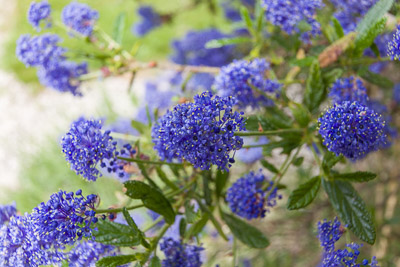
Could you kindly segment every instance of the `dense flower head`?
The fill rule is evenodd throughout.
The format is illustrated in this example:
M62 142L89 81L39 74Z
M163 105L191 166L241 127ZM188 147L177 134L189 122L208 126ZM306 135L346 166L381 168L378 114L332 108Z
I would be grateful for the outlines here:
M232 59L234 55L234 47L230 45L217 48L210 48L212 49L205 48L205 44L210 40L226 38L229 36L220 32L216 29L207 29L205 30L188 32L181 40L175 40L172 42L172 46L174 53L171 58L172 61L178 64L195 65L200 65L218 67L228 64Z
M162 267L200 267L202 263L200 256L200 253L204 248L193 245L184 244L171 238L164 238L160 244L160 248L164 253L166 257L162 262Z
M357 102L344 101L340 103L336 103L319 118L319 132L323 138L323 142L329 151L336 153L336 155L342 154L347 158L354 161L363 158L367 154L380 148L384 145L386 138L384 131L385 123L382 119L382 117L371 109Z
M250 164L254 163L262 158L263 158L263 148L260 146L261 147L256 147L244 148L240 149L236 154L237 159L238 159L244 163L249 164ZM244 138L244 144L246 145L263 145L268 143L268 139L266 137L262 137L257 140L257 141L248 137L249 138Z
M318 222L318 235L320 242L321 247L323 247L324 251L329 252L333 250L334 250L335 243L340 239L344 232L344 228L342 227L340 222L337 217L332 221L327 221L326 219L322 221Z
M36 267L44 265L50 265L59 263L64 258L63 253L58 250L53 249L52 244L41 240L36 231L37 226L30 215L26 214L25 216L12 216L8 224L0 225L0 266L31 266Z
M9 221L12 216L16 215L17 211L15 201L13 204L7 205L0 205L0 227L4 224Z
M263 0L261 2L262 7L265 9L265 15L267 20L274 25L279 26L282 30L291 35L296 33L300 33L299 23L303 21L307 22L311 26L311 30L302 33L300 38L304 41L308 43L311 36L315 36L321 34L320 25L316 20L315 17L317 9L321 9L323 6L323 2L319 0Z
M362 18L368 11L378 0L330 0L335 7L336 7L336 11L334 15L341 25L345 33L348 33L355 30L359 22Z
M118 178L122 180L126 180L130 178L132 174L131 172L131 168L133 163L123 160L113 158L113 159L109 160L105 160L101 163L101 167L106 169L108 173L112 174L116 174ZM121 149L115 152L115 156L126 158L133 158L136 152L136 150L129 144L124 144Z
M51 25L49 21L48 20L50 16L51 12L51 7L49 3L45 0L44 0L40 2L32 2L29 8L28 13L28 20L31 25L37 30L41 30L39 26L41 21L43 20L47 20L47 26Z
M58 46L58 44L61 40L61 38L54 34L45 34L37 36L33 36L26 34L20 37L17 42L16 50L16 54L19 60L24 63L27 67L36 66L40 66L47 67L58 61L63 60L66 49Z
M262 174L261 170L258 172L251 172L240 178L228 189L226 199L232 212L240 216L249 220L257 218L261 218L265 217L266 212L269 212L269 208L276 206L277 200L282 197L277 193L277 189L272 182ZM267 184L268 186L265 191L263 187ZM268 199L265 198L268 193Z
M68 266L73 267L79 267L83 266L94 267L96 266L96 262L100 259L107 256L113 256L117 255L117 251L116 247L110 245L106 245L92 241L81 241L75 245L73 249L68 253Z
M60 191L51 195L49 201L46 203L42 202L38 207L34 208L32 215L32 220L37 228L36 231L38 233L42 240L56 244L67 244L72 245L76 240L80 240L83 236L88 237L92 237L92 224L98 222L94 212L97 196L92 194L84 197L81 190L77 191L75 196L73 192L66 193L68 192L61 190Z
M243 143L243 139L233 134L236 132L244 129L245 121L241 113L232 110L235 100L231 97L227 97L223 98L218 96L213 97L212 93L208 92L204 92L194 97L194 103L186 103L177 105L158 120L158 123L153 126L152 131L152 139L155 144L155 148L162 160L184 159L193 164L195 168L199 168L202 170L207 170L213 165L217 165L219 169L227 170L234 161L233 157L229 156L231 151L235 151L241 148Z
M141 21L135 24L133 29L135 34L139 36L143 36L145 35L153 29L161 25L162 24L162 20L160 15L150 6L144 5L146 6L140 6L137 11L138 15L141 17Z
M54 89L61 92L70 92L76 96L80 96L83 94L77 90L82 82L79 80L80 76L86 74L88 71L87 67L87 63L85 62L79 64L74 62L66 61L58 61L60 62L55 62L48 67L44 68L44 67L39 68L38 73L39 80L43 85Z
M356 80L353 76L346 78L341 78L337 79L330 89L329 96L333 101L333 103L339 103L343 101L356 101L362 104L366 104L368 100L367 90L364 86L362 81L357 78Z
M233 96L238 100L237 105L242 108L249 106L255 107L262 106L269 106L273 105L273 100L261 93L269 94L273 94L275 95L279 93L281 86L278 82L270 80L265 77L267 69L269 71L269 63L264 59L255 59L249 62L245 60L235 60L230 64L221 68L221 72L216 77L214 85L216 89L220 92L222 96ZM263 93L258 92L257 90L261 91Z
M66 26L70 28L84 36L90 36L92 33L94 25L98 19L99 15L97 11L92 9L86 4L76 2L72 2L63 8L62 12L62 16L61 14L62 21Z
M66 159L70 164L72 169L79 175L90 181L95 181L101 175L97 167L97 166L102 164L105 159L110 160L115 160L116 144L117 144L110 135L110 131L102 132L102 127L103 123L101 121L92 119L86 119L82 117L72 123L70 130L61 140L62 150L65 155Z
M400 25L398 25L396 30L394 34L392 35L392 39L388 44L388 48L387 53L389 57L391 57L392 60L399 60L400 58Z

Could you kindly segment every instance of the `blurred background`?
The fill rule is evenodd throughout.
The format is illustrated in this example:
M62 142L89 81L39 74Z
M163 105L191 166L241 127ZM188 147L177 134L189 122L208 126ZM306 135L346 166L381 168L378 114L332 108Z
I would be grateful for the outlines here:
M91 81L83 84L84 97L76 97L45 88L39 84L35 68L26 68L15 56L16 41L20 35L25 33L36 34L25 18L31 0L0 0L0 119L0 205L16 201L18 210L22 213L29 212L39 203L48 199L49 195L60 189L74 191L80 188L87 194L95 193L100 195L104 208L116 203L121 197L121 182L103 176L95 183L86 182L72 171L66 163L59 144L60 137L68 130L70 123L81 115L104 118L113 123L119 116L133 118L137 112L137 107L144 94L146 81L157 80L160 73L152 71L139 72L132 85L130 75ZM240 266L317 266L320 259L320 250L316 230L316 223L324 218L331 219L335 216L324 193L320 193L317 200L305 210L287 212L285 206L289 191L282 190L283 198L275 209L262 220L254 222L270 238L271 244L266 250L251 250L239 244ZM189 30L216 27L223 32L230 31L231 23L225 18L222 10L217 8L213 16L208 10L209 6L207 1L185 12L178 12L173 22L157 28L142 38L135 37L131 30L131 25L138 20L136 9L142 1L126 0L100 0L84 1L100 12L99 25L110 35L114 30L118 16L125 16L126 20L122 44L127 50L138 49L137 58L144 61L153 60L163 60L171 56L171 39L182 37ZM395 143L390 150L374 153L352 168L380 173L379 179L366 185L360 185L359 191L374 212L377 223L377 243L373 248L365 244L362 252L366 259L375 254L378 258L381 266L400 266L400 225L399 193L400 169L398 165L400 146ZM211 229L204 237L207 258L205 266L230 266L232 259L230 251L233 245L215 237ZM176 11L190 2L183 0L167 1L163 0L144 1L164 13ZM297 172L291 171L285 179L290 189L295 189L296 185L311 175L313 169L312 164L309 169L301 169ZM82 46L80 42L61 31L54 30L64 39L62 45L71 48ZM58 0L50 1L54 16L59 16L62 8L71 1ZM356 237L346 234L348 238L356 241ZM241 174L244 170L235 170ZM309 156L305 153L305 161Z

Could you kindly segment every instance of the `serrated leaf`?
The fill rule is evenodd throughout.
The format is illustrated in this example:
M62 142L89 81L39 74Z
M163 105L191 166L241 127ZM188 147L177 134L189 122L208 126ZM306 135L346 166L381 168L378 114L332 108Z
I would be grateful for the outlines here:
M328 151L327 151L324 156L322 163L322 166L325 172L328 173L329 173L331 168L340 161L343 157L343 155L336 156L336 154L332 152Z
M138 232L140 231L138 227L131 216L130 215L126 208L124 207L122 211L123 213L123 215L128 224L134 231L138 231Z
M136 260L136 256L133 254L131 255L127 255L109 256L105 257L96 262L96 267L114 267L126 264L132 262Z
M186 232L187 222L185 218L181 218L180 222L179 223L179 233L182 239L183 238L184 238Z
M329 89L334 82L342 76L343 72L343 70L338 68L336 68L329 71L323 73L323 80L327 88L328 87Z
M319 106L323 100L326 94L325 89L325 87L322 79L321 72L318 61L314 61L310 68L308 78L306 83L306 87L304 99L304 102L310 112L314 112Z
M298 103L291 102L290 104L289 102L289 107L295 119L300 126L303 127L307 126L311 120L311 115L309 111L308 111L306 107Z
M160 267L162 266L161 263L160 259L156 256L153 256L151 260L150 261L149 267Z
M365 31L363 35L359 34L358 34L355 40L355 44L354 53L356 57L357 57L361 56L365 49L371 46L378 35L382 33L385 27L386 23L386 18L383 18L379 20L374 25L368 28L366 32Z
M372 72L367 69L369 68L359 68L361 69L357 72L360 76L361 77L369 82L378 86L382 88L389 89L393 88L394 87L394 83L390 80L383 76L377 73Z
M266 160L264 159L262 159L261 161L260 159L260 163L263 164L261 165L273 173L279 173L279 170L273 165Z
M98 231L94 231L94 235L97 242L109 245L120 246L124 246L128 247L135 246L140 244L140 240L141 238L138 231L134 231L130 226L113 222L106 220L99 220L97 224L96 224Z
M144 205L148 208L162 215L165 219L168 224L172 224L175 220L175 213L170 203L166 197L162 193L156 189L142 182L138 181L128 181L123 184L127 190L125 194L131 198L136 199L141 199Z
M251 39L247 37L237 37L233 38L226 38L216 39L208 41L205 45L205 48L209 49L218 48L229 45L233 45L238 44L251 42Z
M380 0L370 9L364 17L358 24L356 30L359 36L364 36L369 30L372 27L388 12L393 4L394 0Z
M240 219L239 219L232 215L221 212L221 216L231 230L232 234L237 238L243 243L250 247L255 248L265 248L270 244L268 240L262 232L253 226Z
M185 216L187 220L187 222L191 224L196 222L197 221L201 218L200 210L199 209L196 213L194 210L194 205L191 205L189 201L186 201L185 204Z
M334 174L333 177L336 180L342 180L352 182L366 182L375 179L377 175L376 174L371 172L366 172L358 171L356 172L350 173Z
M217 169L216 178L216 187L215 192L218 198L220 196L228 180L229 176L229 172L218 170Z
M321 176L317 176L310 179L310 180L305 183L301 184L298 188L293 191L289 197L287 205L287 209L292 210L299 209L305 207L311 203L313 201L317 194L319 190L321 182Z
M125 28L126 14L125 12L121 12L116 19L114 23L113 35L113 38L117 43L122 44L123 37Z
M344 223L354 234L362 240L370 244L374 244L376 237L375 227L370 212L368 211L364 202L349 182L334 180L336 181L327 181L323 179L322 183L333 207L337 212L339 216Z
M207 223L209 219L209 215L207 213L203 213L202 218L194 224L187 230L185 235L187 239L189 239L194 236L195 236L200 233Z

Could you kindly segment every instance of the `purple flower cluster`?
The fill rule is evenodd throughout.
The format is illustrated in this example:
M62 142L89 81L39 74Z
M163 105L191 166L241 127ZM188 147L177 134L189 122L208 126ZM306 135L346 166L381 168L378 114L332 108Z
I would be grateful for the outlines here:
M14 202L13 204L7 205L0 205L0 227L9 221L12 216L16 215L17 211L16 209L16 205Z
M90 181L95 181L101 175L99 171L96 167L99 164L105 167L104 159L113 160L115 159L116 145L117 144L110 135L110 131L102 132L102 122L91 119L88 120L82 117L73 122L69 131L62 139L61 143L63 152L65 155L66 159L71 165L71 169L75 171L78 175L82 175L86 179Z
M265 14L267 21L279 27L288 34L292 35L300 32L299 23L303 21L307 23L311 26L311 30L301 33L301 39L305 42L309 42L310 38L314 36L321 34L320 25L316 20L315 17L317 9L321 9L323 6L323 2L319 0L262 0L261 2L262 7L265 9Z
M61 17L64 24L68 27L84 36L91 36L93 31L94 24L95 24L99 16L98 11L91 9L88 5L76 2L72 2L63 8Z
M189 31L183 39L173 41L172 46L174 53L171 58L172 61L178 64L199 65L219 67L228 64L233 59L234 53L234 46L224 46L220 48L215 48L209 49L205 48L205 44L209 41L228 37L228 35L223 34L216 29L206 29L208 30L194 31Z
M147 6L140 6L137 11L138 15L141 17L141 21L135 24L133 28L134 33L139 36L143 36L155 28L161 25L162 24L162 20L160 15L150 6L145 5Z
M330 0L332 4L336 7L337 11L333 14L340 23L343 28L345 33L348 33L355 30L359 21L378 0Z
M16 54L19 60L24 63L28 67L37 67L42 66L46 68L59 61L65 59L64 55L67 50L64 48L58 46L58 43L62 40L59 36L52 34L45 34L38 36L32 36L28 34L20 36L17 42L16 50Z
M277 193L277 188L275 187L271 193L274 184L263 175L260 170L257 174L253 171L238 179L227 191L226 199L232 212L248 220L265 217L266 212L269 212L269 208L275 207L277 203L277 199L281 199L282 196ZM268 183L266 190L262 188ZM265 198L268 193L268 199Z
M68 253L68 266L73 267L80 267L82 266L95 267L98 260L104 257L117 255L117 251L116 247L99 243L92 241L83 241L76 244L74 248Z
M41 238L43 240L49 243L62 244L67 244L72 245L76 240L80 240L83 236L88 237L92 237L92 224L96 223L98 219L95 216L95 207L97 196L92 194L84 197L81 190L77 191L75 197L73 192L67 192L60 190L60 191L51 195L50 200L46 203L42 202L38 207L34 208L32 215L32 220L36 228L36 232Z
M379 267L375 255L370 262L366 259L362 261L361 265L357 263L360 253L360 249L362 245L355 243L346 244L344 249L339 249L335 250L335 243L340 239L342 235L345 230L337 218L333 222L325 220L318 223L318 234L320 241L321 246L323 249L323 256L322 261L320 266L323 267L342 266L353 267L360 266L364 266Z
M246 108L248 106L254 107L265 106L269 106L273 105L273 100L267 97L266 94L271 94L276 95L279 93L281 86L278 82L270 80L265 77L267 69L269 71L269 63L264 59L255 59L249 62L245 60L235 60L230 64L221 68L221 72L217 76L215 80L214 86L224 97L229 96L234 96L237 100L237 105L242 108Z
M162 262L162 267L200 267L202 263L200 257L200 253L204 248L192 245L184 244L171 238L164 238L160 244L160 248L164 253L166 257Z
M363 84L363 83L359 78L355 79L353 76L346 78L337 79L330 89L329 96L333 101L333 103L339 103L343 101L356 101L362 104L366 104L368 100L367 91Z
M319 118L319 132L323 138L323 142L329 151L333 152L337 155L341 154L353 161L363 158L370 152L377 150L383 146L387 138L384 132L385 123L380 115L371 109L357 102L344 101L340 103L336 103Z
M234 135L234 133L245 129L245 119L242 117L243 113L233 112L234 98L230 97L222 98L218 96L214 97L210 92L204 92L194 97L194 103L186 103L177 105L157 121L159 122L152 127L152 138L159 155L162 160L184 159L193 164L195 168L199 168L202 170L207 170L213 165L217 165L219 169L227 170L234 161L233 157L230 156L230 152L238 150L242 147L243 142L242 138Z
M51 25L49 18L50 18L51 12L51 7L47 1L45 0L44 0L38 3L36 2L32 2L29 8L28 13L28 21L38 32L40 29L39 25L42 20L47 22L47 23L46 27L50 27Z
M388 47L387 54L393 60L399 60L400 58L400 25L398 25L396 30L394 34L392 36L392 40L388 43Z

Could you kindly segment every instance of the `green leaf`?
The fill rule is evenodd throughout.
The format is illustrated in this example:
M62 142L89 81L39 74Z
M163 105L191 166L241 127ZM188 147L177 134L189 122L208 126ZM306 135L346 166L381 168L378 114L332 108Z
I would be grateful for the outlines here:
M147 170L144 164L142 163L136 163L138 167L141 171L141 173L145 179L149 182L151 186L155 188L160 190L160 189L157 185L150 177L147 172Z
M370 71L366 67L364 68L360 68L360 70L358 72L359 75L363 78L369 82L378 86L382 88L389 89L393 88L394 84L392 81L381 75Z
M386 24L386 18L381 18L383 19L378 20L374 25L368 28L366 32L365 31L363 35L359 34L358 34L355 40L355 48L354 52L356 57L360 57L366 48L370 47L373 43L376 37L383 32L384 29Z
M270 171L271 172L276 174L279 173L279 170L273 165L266 160L265 159L261 159L263 160L260 160L260 162L262 165L264 167Z
M337 38L342 38L344 36L344 32L342 27L339 21L334 17L332 19L333 24L336 34L339 37Z
M242 19L245 23L249 32L253 34L254 35L253 23L251 17L247 8L243 6L240 7L240 12Z
M289 197L287 205L287 209L292 210L299 209L305 207L311 203L313 201L317 194L319 190L321 182L321 176L317 176L310 179L310 180L305 183L301 184L298 188L293 191Z
M194 209L194 205L191 205L189 201L186 201L185 204L185 216L187 220L187 222L191 224L196 222L197 221L201 218L201 214L199 209L198 212L195 212Z
M186 232L187 222L185 218L181 218L181 219L179 223L179 233L182 238L184 238Z
M335 153L328 151L327 151L324 156L322 163L322 166L325 172L328 173L330 172L330 169L342 159L343 159L343 155L338 156L337 157Z
M175 190L179 190L179 187L172 182L168 179L166 174L165 173L161 168L160 166L156 166L156 171L161 180L168 186L175 191Z
M216 187L215 192L218 198L220 196L228 180L229 176L229 172L225 171L217 170L216 177Z
M298 157L292 161L292 164L295 166L299 166L303 163L304 159L304 157Z
M133 254L131 255L127 255L109 256L105 257L96 262L96 267L114 267L126 264L132 262L136 260L136 256Z
M343 70L338 68L336 68L329 71L323 73L323 80L326 86L329 87L339 78L342 76L343 72Z
M125 12L121 12L116 19L114 23L113 35L112 36L115 41L120 44L122 44L123 36L125 28L126 17L126 13Z
M157 256L153 256L150 262L149 267L160 267L162 266L160 260Z
M309 111L308 111L306 107L298 103L290 102L289 104L289 108L290 108L295 119L301 127L304 127L308 125L311 120L311 115Z
M194 236L195 236L201 232L207 223L209 219L209 215L207 213L203 213L202 218L194 224L187 230L185 235L187 239L189 239Z
M131 120L131 126L135 129L141 134L145 134L148 129L148 126L147 125L135 120Z
M356 171L358 172L348 173L338 174L334 174L333 177L336 180L342 180L352 182L366 182L374 179L377 175L373 173L369 172L368 172Z
M312 112L316 111L323 100L326 94L324 84L322 79L321 72L318 61L316 59L313 64L311 66L309 72L308 78L306 83L306 87L304 99L304 102L308 109Z
M371 214L367 209L364 202L349 182L334 180L336 181L327 181L323 179L322 183L333 207L337 212L344 223L354 234L362 240L370 244L374 244L376 237L376 233Z
M370 28L374 26L390 9L393 4L394 0L381 0L375 4L367 13L364 17L358 24L356 30L358 36L362 36L366 35Z
M309 56L301 59L294 59L290 61L290 64L295 66L304 67L310 67L312 64L316 59L317 58Z
M131 216L130 215L127 209L124 207L122 211L123 213L123 215L128 224L134 231L138 231L138 232L140 231L138 227Z
M265 248L270 244L268 240L262 232L253 226L248 224L242 220L235 217L235 216L221 212L221 216L231 230L232 234L242 242L248 246L254 248Z
M128 181L123 184L127 190L125 194L131 198L136 199L141 199L144 205L148 208L162 215L165 219L168 224L172 224L175 220L175 213L170 203L166 197L159 191L144 183L139 181Z
M212 203L212 194L211 190L209 186L211 182L211 171L204 171L202 175L203 187L204 198L206 202L206 204L210 206Z
M96 224L98 231L94 231L94 235L97 242L109 245L129 247L139 245L141 239L140 235L138 231L134 231L130 226L113 222L106 220L99 220L97 224Z
M229 45L233 45L238 44L251 42L251 39L247 37L236 37L234 38L226 38L216 39L208 41L205 45L205 48L210 49L214 48L218 48Z

